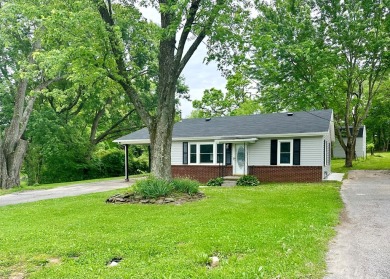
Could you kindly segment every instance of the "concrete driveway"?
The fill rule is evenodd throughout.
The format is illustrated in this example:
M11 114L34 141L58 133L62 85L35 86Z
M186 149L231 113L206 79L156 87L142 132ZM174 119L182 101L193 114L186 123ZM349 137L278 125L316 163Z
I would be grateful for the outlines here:
M346 279L350 278L367 279L376 278L374 279L390 278L390 170L388 171L350 171L348 180L344 180L341 192L342 198L345 204L345 209L342 215L341 223L337 229L337 235L330 245L330 249L327 255L328 275L324 278L331 279Z
M41 200L59 198L71 196L76 196L86 194L101 192L124 188L129 187L134 181L125 182L124 178L123 180L117 180L97 182L74 184L70 186L66 186L45 190L34 190L18 192L10 194L0 196L0 206L4 206L14 204L33 202Z

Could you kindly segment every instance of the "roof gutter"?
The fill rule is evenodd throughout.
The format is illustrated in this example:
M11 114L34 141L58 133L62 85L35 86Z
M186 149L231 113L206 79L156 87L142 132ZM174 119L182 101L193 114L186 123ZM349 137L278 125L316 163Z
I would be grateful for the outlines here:
M259 139L255 138L240 138L242 139L236 138L225 138L227 139L223 139L215 140L215 143L219 144L220 143L254 143Z
M255 142L260 139L269 138L288 138L305 137L309 137L322 136L327 134L327 132L313 132L311 133L301 133L279 134L252 135L240 135L229 137L213 136L215 137L180 137L171 139L173 142L194 141L207 141L226 142L224 143L231 142ZM113 142L124 145L126 144L135 145L143 145L150 144L150 139L134 139L132 140L114 140Z

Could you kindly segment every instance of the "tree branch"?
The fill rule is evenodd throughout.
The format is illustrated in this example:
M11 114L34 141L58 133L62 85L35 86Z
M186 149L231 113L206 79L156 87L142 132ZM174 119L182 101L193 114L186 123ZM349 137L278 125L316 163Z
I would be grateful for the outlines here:
M124 60L125 55L124 54L120 47L120 43L115 33L114 29L115 23L112 16L111 7L111 0L98 0L93 0L96 5L97 5L98 11L102 19L105 24L106 30L108 34L110 45L111 50L116 62L120 78L117 77L110 73L110 78L118 82L127 94L130 100L133 104L137 112L141 118L144 123L149 127L151 122L152 117L146 109L141 99L136 91L131 84ZM107 2L107 6L105 2L105 1Z
M90 137L90 141L92 144L96 144L95 138L99 122L103 115L104 115L105 109L107 105L112 103L112 98L108 98L103 106L100 110L98 110L94 118L91 129Z
M175 56L175 63L179 64L182 58L183 53L185 44L190 33L195 19L196 14L199 8L200 0L193 0L190 7L188 16L183 28L183 29L179 42L177 49L177 52Z
M181 61L177 61L178 65L178 69L177 74L179 76L190 59L200 44L206 36L214 22L217 16L217 15L221 8L221 5L225 3L225 1L223 0L217 0L217 2L212 9L210 13L211 13L206 23L201 31L198 36L189 48L185 54ZM190 9L190 13L191 15L191 11ZM193 26L193 21L192 24Z
M135 112L135 109L134 109L130 111L119 120L115 123L108 129L103 133L99 135L95 140L94 138L94 143L96 144L104 140L107 136L111 134L116 127L117 127L124 121L134 112Z

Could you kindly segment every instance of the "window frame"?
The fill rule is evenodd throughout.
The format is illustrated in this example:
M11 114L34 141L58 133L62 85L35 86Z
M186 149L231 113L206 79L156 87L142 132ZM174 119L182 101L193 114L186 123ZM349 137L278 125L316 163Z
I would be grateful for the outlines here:
M188 161L189 163L187 164L197 164L198 160L198 148L197 144L191 143L189 143ZM192 155L195 154L195 162L192 162ZM195 147L195 153L193 153L192 148L194 145Z
M290 140L278 140L277 160L278 165L285 166L292 166L293 164L293 139L288 139ZM289 149L290 158L289 163L281 163L281 155L282 151L281 146L282 143L289 143L290 147ZM286 153L285 151L284 153Z
M215 145L213 144L203 143L205 144L199 144L198 160L199 164L214 164L215 158ZM211 145L211 153L209 152L202 152L202 145L203 147L207 146L210 147ZM211 158L213 159L210 161L202 162L202 158L204 154L206 157Z
M224 152L222 153L218 153L218 144L214 142L188 142L188 165L221 165L225 164L226 160L226 151L225 149L227 144L221 143L223 146L222 150ZM212 150L212 156L213 160L212 162L202 163L201 160L201 146L203 145L212 145L213 149ZM196 146L196 162L192 162L191 159L191 155L195 154L192 151L192 146ZM223 162L218 162L218 155L220 155L222 154Z

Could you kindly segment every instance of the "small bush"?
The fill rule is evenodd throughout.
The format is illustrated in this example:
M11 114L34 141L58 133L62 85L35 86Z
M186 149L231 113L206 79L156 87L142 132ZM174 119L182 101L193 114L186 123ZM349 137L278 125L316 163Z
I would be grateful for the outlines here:
M142 179L137 181L134 185L134 192L144 197L145 198L156 198L160 197L167 196L173 192L174 188L173 183L169 181L163 179L159 179L151 176L146 179Z
M245 175L241 177L237 180L236 186L258 186L260 183L258 179L255 176L251 175Z
M216 177L218 178L211 179L207 182L207 186L221 186L223 184L224 180L222 177Z
M199 188L200 184L198 181L192 180L188 178L175 178L177 179L173 179L172 184L173 182L174 191L182 193L186 193L191 195L199 192Z

